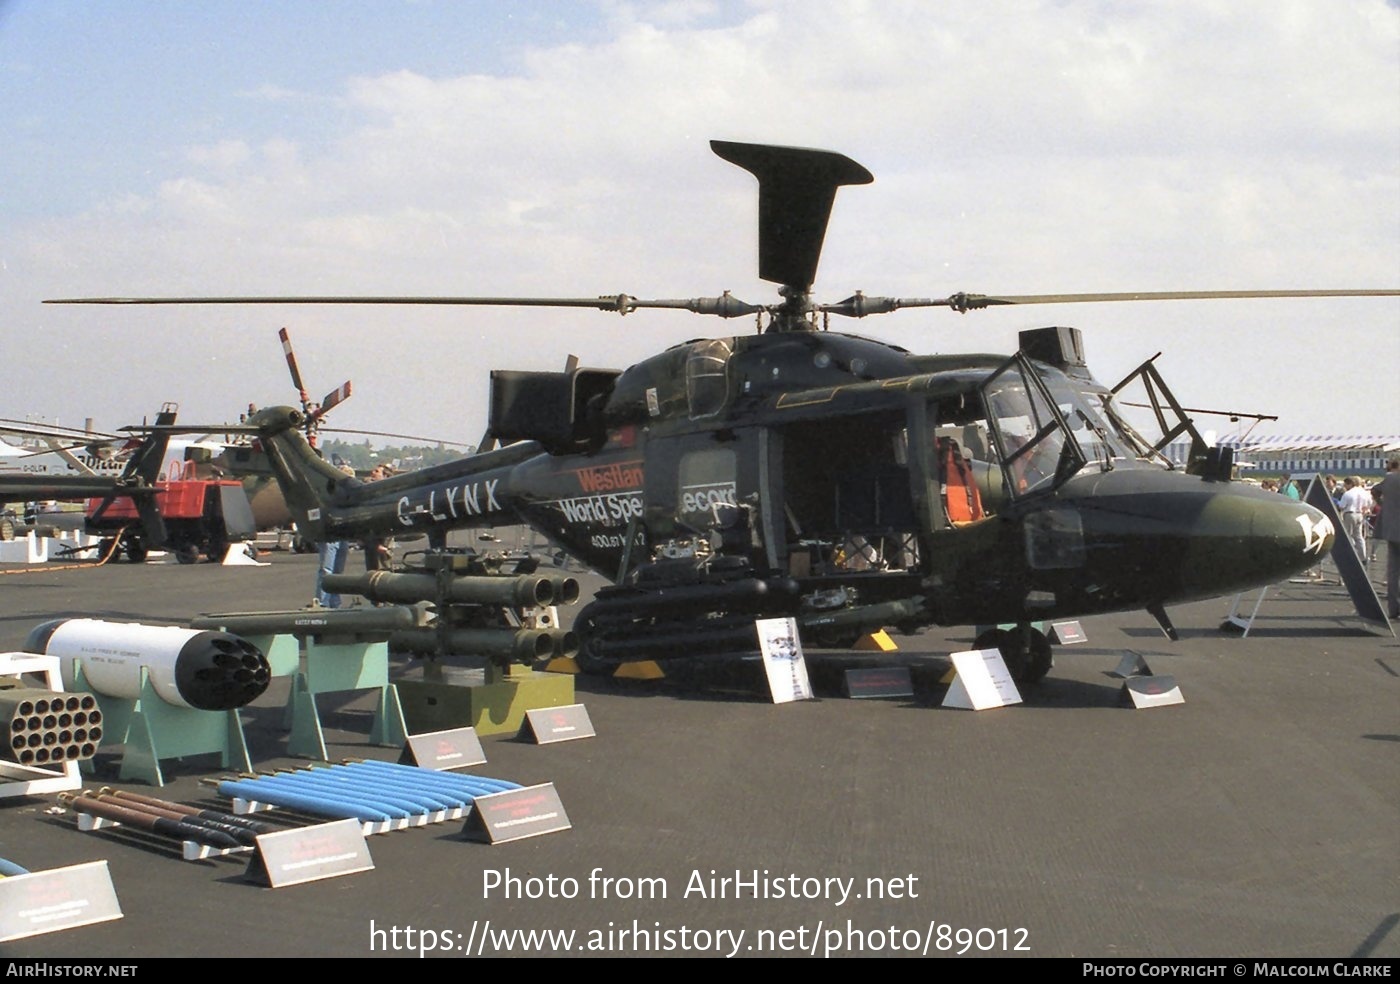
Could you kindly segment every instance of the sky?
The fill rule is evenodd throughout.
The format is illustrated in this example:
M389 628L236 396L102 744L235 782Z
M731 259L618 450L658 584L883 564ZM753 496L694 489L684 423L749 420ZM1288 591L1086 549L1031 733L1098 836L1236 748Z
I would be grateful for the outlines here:
M288 328L313 397L351 379L356 395L332 415L331 425L473 443L484 433L490 369L560 370L571 353L587 366L623 368L684 339L753 331L753 324L658 310L619 316L580 310L382 307L90 307L42 305L43 298L119 295L477 295L693 297L732 293L755 304L777 301L773 286L757 279L756 182L709 151L709 139L822 147L865 164L875 183L839 191L813 294L833 302L856 291L895 296L1161 290L1400 288L1400 5L1393 0L942 0L701 0L502 3L467 0L163 0L0 0L0 416L115 430L176 401L184 422L232 420L249 404L296 403L276 332ZM1279 415L1253 434L1400 434L1400 298L1061 305L957 313L928 308L832 325L921 352L1013 352L1020 328L1068 324L1082 329L1090 368L1110 386L1151 356L1184 405ZM1200 426L1232 437L1241 425L1210 416Z

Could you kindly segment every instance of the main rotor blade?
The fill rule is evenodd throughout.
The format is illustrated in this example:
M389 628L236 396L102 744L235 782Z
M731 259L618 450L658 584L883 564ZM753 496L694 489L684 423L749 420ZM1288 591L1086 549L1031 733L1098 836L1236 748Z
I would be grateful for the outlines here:
M98 443L120 439L117 435L66 427L0 417L0 433L10 433L19 435L39 437L49 437L61 440L72 440L81 444Z
M904 308L927 307L948 307L960 313L995 306L1050 304L1070 304L1104 302L1294 298L1400 296L1400 289L1357 289L1214 290L1208 291L1159 291L1010 295L986 295L959 292L944 298L899 298L868 296L860 292L838 303L817 305L815 310L849 317L862 318L870 315L888 313Z
M746 303L725 292L721 297L663 300L645 300L622 294L583 298L499 297L345 296L233 296L189 297L102 297L46 299L45 304L134 305L243 305L247 304L364 305L420 305L587 308L623 314L642 308L676 309L728 318L753 314L769 308Z

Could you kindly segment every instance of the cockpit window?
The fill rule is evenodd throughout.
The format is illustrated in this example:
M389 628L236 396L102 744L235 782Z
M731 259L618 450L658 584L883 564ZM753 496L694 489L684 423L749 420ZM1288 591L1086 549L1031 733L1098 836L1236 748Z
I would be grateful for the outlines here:
M1076 437L1086 434L1091 446L1111 454L1106 430L1094 412L1060 374L1051 373L1048 381L1021 356L1017 356L991 376L982 392L992 436L998 449L1007 487L1015 497L1056 486L1085 464L1085 451Z
M727 365L732 351L728 339L718 338L692 343L686 362L686 378L689 413L692 419L711 416L717 413L724 407L727 397Z

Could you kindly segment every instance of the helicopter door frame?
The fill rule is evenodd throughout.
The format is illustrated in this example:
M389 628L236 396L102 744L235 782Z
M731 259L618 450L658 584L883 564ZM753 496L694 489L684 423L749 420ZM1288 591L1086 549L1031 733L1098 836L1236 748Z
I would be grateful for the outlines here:
M1031 496L1053 492L1087 464L1088 459L1040 373L1023 353L1018 352L989 375L979 388L989 433L996 449L1005 485L1013 501ZM1024 439L1003 430L1002 419L1012 416L995 411L999 402L993 392L1001 378L1014 371L1024 380L1026 418L1036 429ZM1061 439L1052 470L1046 471L1045 453L1057 432Z
M1111 388L1102 409L1119 428L1141 444L1148 456L1162 461L1170 468L1176 467L1163 450L1184 433L1188 434L1191 440L1186 469L1189 474L1194 464L1206 457L1207 445L1187 413L1178 401L1153 363L1163 354L1158 352L1124 377L1120 382ZM1154 444L1129 425L1118 411L1114 403L1120 392L1141 378L1150 409L1162 436ZM1171 426L1163 406L1163 400L1175 416L1177 423Z

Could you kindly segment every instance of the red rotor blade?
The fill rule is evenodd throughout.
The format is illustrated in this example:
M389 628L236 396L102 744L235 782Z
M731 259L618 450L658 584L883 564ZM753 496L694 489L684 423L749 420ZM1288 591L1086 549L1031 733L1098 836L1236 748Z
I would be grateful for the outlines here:
M285 327L279 330L279 336L294 385L299 392L299 396L304 408L309 401L309 398L300 373L287 329Z
M310 419L318 420L334 407L348 399L352 394L352 382L348 380L338 388L327 394L322 400L319 408L311 414Z

